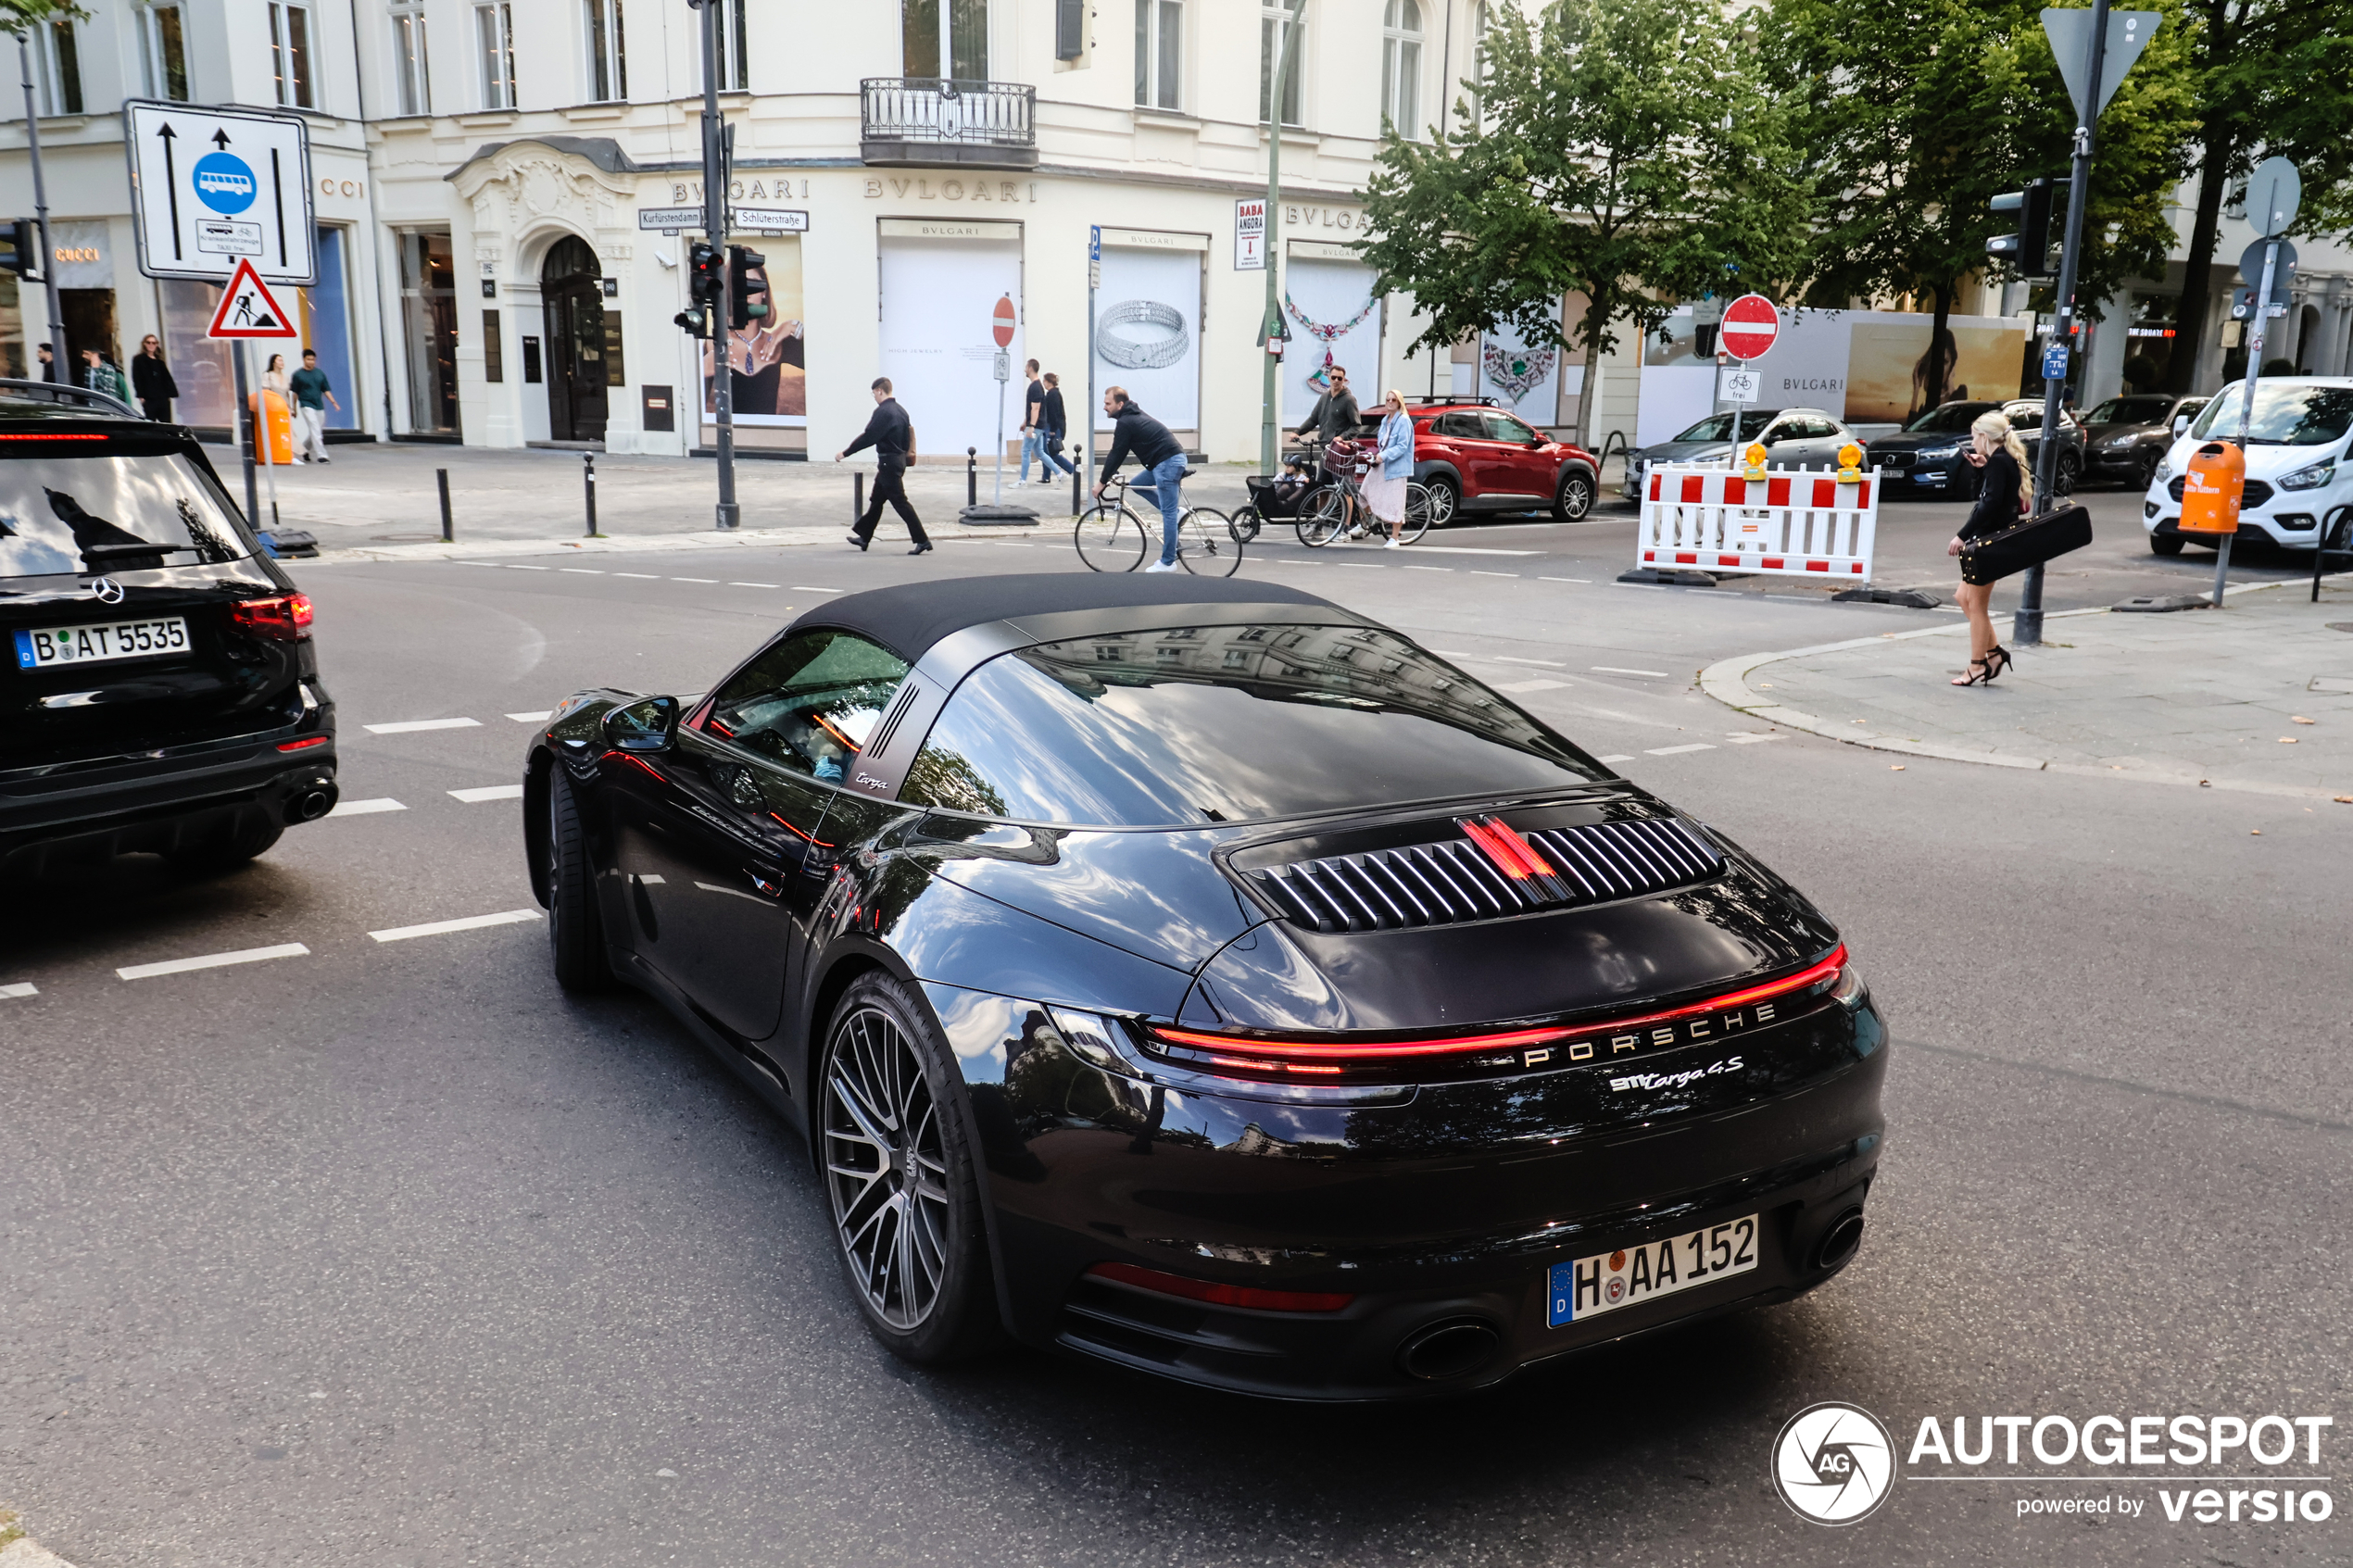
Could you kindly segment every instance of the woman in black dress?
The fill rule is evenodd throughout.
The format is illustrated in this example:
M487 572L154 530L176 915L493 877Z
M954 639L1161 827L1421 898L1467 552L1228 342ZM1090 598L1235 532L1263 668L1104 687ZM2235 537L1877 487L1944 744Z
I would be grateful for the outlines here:
M132 366L132 389L148 419L157 422L171 423L171 402L181 395L163 358L159 339L152 332L145 338Z
M1964 543L2015 526L2031 507L2032 492L2023 445L2002 412L1989 410L1971 424L1972 450L1966 454L1967 460L1983 470L1979 495L1972 511L1948 546L1948 555L1961 558L1963 581L1955 597L1967 615L1972 653L1968 672L1950 683L1957 687L1989 683L2013 662L2010 653L2000 646L1990 617L1991 580L1976 581L1969 558L1963 553Z

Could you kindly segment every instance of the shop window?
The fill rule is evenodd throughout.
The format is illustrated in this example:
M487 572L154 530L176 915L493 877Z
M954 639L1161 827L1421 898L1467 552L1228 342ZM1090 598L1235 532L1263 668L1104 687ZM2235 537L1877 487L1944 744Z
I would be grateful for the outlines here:
M1301 109L1303 97L1303 83L1308 65L1303 8L1301 21L1294 26L1290 18L1290 6L1270 2L1262 6L1260 104L1259 116L1262 124L1270 119L1274 88L1282 53L1287 50L1296 55L1288 72L1281 107L1281 123L1295 126L1303 124Z
M627 100L624 29L622 0L584 0L588 59L589 99L593 102L615 102Z
M1182 0L1136 0L1135 102L1138 106L1174 111L1179 109L1184 11Z
M902 0L902 74L910 78L949 78L961 81L986 81L988 76L988 0Z
M748 57L746 51L746 0L724 0L721 14L717 85L720 91L749 91ZM698 16L695 21L698 31L697 50L699 55L699 30L703 23Z
M390 14L393 31L393 66L396 81L396 97L399 114L409 117L431 114L426 25L421 0L396 0Z
M1418 89L1421 73L1422 28L1418 0L1386 0L1383 49L1382 113L1388 128L1403 139L1419 139L1422 133L1419 122Z
M31 30L41 96L41 113L45 117L82 114L84 110L78 51L78 35L71 19L58 19Z
M454 434L458 433L457 317L454 265L450 236L447 232L403 231L398 237L405 349L412 430L419 434Z
M269 6L273 73L277 102L281 107L314 108L311 18L308 6L281 0L272 0Z
M517 107L511 5L505 0L475 6L475 22L479 61L482 107L485 109L510 109Z
M139 19L145 92L150 98L186 102L190 99L182 6L166 0L140 7Z
M303 347L318 352L320 370L327 375L342 407L328 406L324 424L329 429L359 429L359 399L357 389L346 241L346 230L340 226L319 225L314 231L319 282L297 292Z

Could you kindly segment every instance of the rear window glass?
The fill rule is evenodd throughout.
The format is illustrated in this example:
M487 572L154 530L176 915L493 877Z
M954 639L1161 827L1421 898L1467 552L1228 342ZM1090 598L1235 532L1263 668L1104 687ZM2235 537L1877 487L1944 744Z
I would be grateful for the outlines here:
M183 456L154 455L31 456L0 461L0 577L122 571L233 560L248 552L201 471Z
M1589 755L1459 671L1390 633L1353 626L1254 624L1154 630L1041 646L994 659L966 678L943 710L901 788L902 800L951 810L1051 824L1131 826L1195 825L1443 797L1493 789L1552 788L1609 776Z

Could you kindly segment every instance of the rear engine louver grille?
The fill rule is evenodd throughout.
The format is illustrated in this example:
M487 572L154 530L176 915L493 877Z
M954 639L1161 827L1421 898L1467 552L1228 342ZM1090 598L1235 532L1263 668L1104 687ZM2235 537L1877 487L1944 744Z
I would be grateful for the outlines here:
M1510 877L1469 837L1282 865L1247 873L1287 920L1325 932L1395 929L1459 923L1543 909L1569 908L1657 892L1706 880L1721 870L1722 859L1702 835L1680 821L1635 820L1526 833L1522 837L1550 862L1565 898L1532 878Z

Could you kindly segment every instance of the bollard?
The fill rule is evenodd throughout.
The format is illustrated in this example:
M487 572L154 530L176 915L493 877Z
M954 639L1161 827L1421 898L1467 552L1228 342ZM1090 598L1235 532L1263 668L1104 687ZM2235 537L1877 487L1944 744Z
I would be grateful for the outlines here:
M598 537L596 479L592 453L584 453L584 480L585 508L585 537Z
M442 538L444 542L454 542L454 530L447 469L436 470L441 520Z
M865 508L865 488L862 470L853 473L853 526L862 518Z
M968 506L977 506L977 487L976 447L968 446Z

